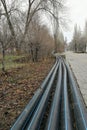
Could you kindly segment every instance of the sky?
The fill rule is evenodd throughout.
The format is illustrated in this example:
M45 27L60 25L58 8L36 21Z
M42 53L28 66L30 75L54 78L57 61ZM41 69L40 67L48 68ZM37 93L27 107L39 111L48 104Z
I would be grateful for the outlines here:
M81 27L82 32L83 31L85 24L86 19L87 21L87 0L67 0L66 4L68 8L69 14L70 23L69 24L69 30L68 31L64 31L64 36L68 37L67 38L68 43L70 41L71 41L73 33L74 25L76 24Z
M87 21L87 0L64 0L67 2L65 4L67 8L68 8L66 13L68 13L67 16L67 20L69 21L68 24L68 28L66 29L62 29L63 31L64 37L67 37L67 42L70 42L71 41L73 36L74 26L76 24L77 24L79 28L80 25L81 31L83 31L85 25L85 21ZM47 24L50 26L51 26L47 20L46 18L45 22ZM44 22L43 18L44 19L45 19L44 15L42 20L43 24Z

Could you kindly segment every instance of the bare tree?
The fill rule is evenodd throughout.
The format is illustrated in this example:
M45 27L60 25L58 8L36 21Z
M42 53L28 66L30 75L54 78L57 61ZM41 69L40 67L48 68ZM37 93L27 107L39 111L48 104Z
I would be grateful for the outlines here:
M74 30L73 39L71 43L70 48L76 52L86 52L86 41L87 43L86 34L86 26L84 31L82 34L81 31L80 26L78 29L77 25L75 25Z
M30 27L27 39L28 39L27 42L28 44L26 48L28 48L29 45L29 51L33 62L34 60L34 62L38 61L39 58L43 56L41 55L45 56L47 54L47 50L49 54L49 51L48 51L51 47L52 45L49 44L53 44L53 40L53 38L52 38L51 37L46 26L41 26L39 23L38 18L37 20L38 16L38 14L32 21L30 25ZM50 38L51 38L52 39L52 40L51 42L47 44L47 43ZM51 54L52 49L50 52ZM53 47L52 48L53 50Z
M39 1L35 0L28 0L28 7L26 19L25 27L24 32L23 39L25 39L27 32L29 28L30 23L34 15L40 11L44 11L51 14L55 19L55 16L53 12L50 10L53 8L49 8L46 4L49 4L49 1L52 2L49 0L37 0Z
M77 52L78 50L79 42L81 37L81 33L80 26L78 30L77 25L75 25L74 30L73 39L74 51Z
M47 3L48 1L47 8L47 9L50 15L52 16L50 22L51 20L53 30L54 42L54 49L56 53L59 46L58 45L59 40L58 37L60 29L60 24L64 24L65 22L63 19L64 16L61 16L61 13L62 15L64 11L65 13L66 8L64 4L64 1L62 0L48 0Z
M3 29L2 33L0 30L0 44L2 52L2 71L5 72L5 57L6 51L9 47L11 42L11 36L9 32L8 31L8 26L5 22L4 24L4 20L3 22L2 29L3 27L2 31Z
M85 27L83 33L83 35L86 41L86 47L87 45L87 20L85 23Z
M11 37L13 41L12 43L14 48L14 43L17 50L19 53L19 50L26 50L27 47L29 47L31 51L31 56L34 61L36 60L36 61L38 60L38 56L41 49L40 49L41 47L44 48L42 44L43 43L44 45L43 40L46 44L46 40L45 42L44 39L42 35L43 34L45 35L46 39L50 41L51 38L53 44L53 37L50 36L47 29L45 29L39 25L39 21L36 22L38 23L35 23L36 19L38 19L37 14L39 15L40 10L42 14L43 11L46 14L50 14L53 20L54 40L55 46L55 50L57 49L58 43L59 24L59 11L63 8L63 4L62 0L26 0L21 2L21 0L14 0L10 1L10 5L7 0L0 0L2 9L1 13L0 11L1 16L3 16L4 16L5 20L6 21L7 21L9 27L8 31L9 29L11 33ZM23 4L27 7L26 8L22 8L22 4ZM47 34L47 38L45 34L45 32ZM51 47L49 45L45 45L47 46ZM32 30L31 28L32 25ZM38 36L40 35L41 37ZM36 16L36 18L34 17ZM41 36L40 34L41 32ZM1 18L2 19L3 17ZM35 18L35 21L34 19ZM31 38L32 37L34 38Z
M6 17L9 28L12 36L12 38L15 44L16 49L18 50L18 42L17 41L15 32L14 27L10 18L11 12L12 11L16 10L17 9L10 8L10 10L8 10L6 0L0 0L2 4L4 9L4 13L1 14L4 15ZM15 2L13 0L12 4ZM13 7L14 6L12 6L12 7Z
M50 34L46 26L42 26L39 22L39 16L37 15L35 16L34 16L30 24L30 26L28 32L26 36L27 36L25 42L27 44L22 44L22 48L25 48L25 52L27 49L27 53L28 51L30 55L33 62L39 61L37 60L42 57L42 58L46 56L47 54L48 56L50 52L50 55L53 49L53 45L54 41L53 43L53 38Z
M28 7L26 15L26 19L25 24L23 35L21 42L23 42L26 36L27 32L29 28L29 25L34 15L39 11L43 9L47 10L44 8L46 7L42 7L42 3L46 1L40 0L36 1L38 0L28 0ZM5 16L6 16L10 31L11 31L11 34L15 43L16 48L18 49L18 42L16 38L16 34L17 35L15 31L14 26L12 23L11 18L10 19L11 12L13 8L9 10L8 11L7 2L6 0L0 0L3 6L5 12L1 14ZM19 10L15 8L13 11L17 10L15 11L17 11ZM13 0L12 4L16 3L14 1Z

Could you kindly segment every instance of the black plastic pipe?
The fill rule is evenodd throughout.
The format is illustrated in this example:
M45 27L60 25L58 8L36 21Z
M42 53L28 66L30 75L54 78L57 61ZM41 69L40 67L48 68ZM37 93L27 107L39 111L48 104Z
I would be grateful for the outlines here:
M78 87L73 75L71 70L68 64L66 64L68 72L70 85L73 99L74 114L75 115L76 125L78 130L87 130L87 111L84 103L81 95Z
M62 94L63 98L62 103L63 101L62 105L63 103L61 110L62 108L62 116L63 116L61 121L62 123L62 127L61 125L62 130L72 130L72 124L71 117L72 119L70 112L69 99L68 95L68 91L67 78L67 73L66 68L64 64L63 62L63 96Z
M53 73L49 83L40 101L40 103L39 103L37 108L34 114L34 115L31 120L27 127L27 130L39 130L41 121L43 117L45 110L47 106L48 101L52 87L53 83L55 79L56 74L58 69L59 64L57 64L56 69L54 71L54 73Z
M25 108L16 121L12 127L11 130L21 130L23 127L23 125L27 125L26 124L29 120L31 117L31 116L35 109L43 93L44 92L49 81L51 76L52 76L53 73L55 68L56 68L58 61L58 59L56 62L47 76L43 82L41 86L36 92L33 97Z
M77 128L77 130L87 130L87 113L82 97L80 93L77 85L75 81L74 77L68 64L62 61L62 58L59 59L58 60L57 58L56 62L48 75L45 79L41 86L35 93L33 97L18 118L15 123L12 127L11 130L38 130L40 129L40 125L46 109L48 102L51 90L52 90L53 85L57 71L58 69L58 78L56 88L53 99L50 112L46 126L45 130L60 130L59 123L61 118L61 126L62 124L61 130L72 130L72 125L70 111L69 101L67 83L67 78L69 78L69 85L71 90L73 102L74 109L75 121ZM62 104L62 108L60 108L61 105L61 95L63 95ZM60 113L60 109L62 110L62 116ZM61 115L62 117L63 118L58 117ZM66 69L67 66L67 71ZM63 83L62 81L63 78ZM65 66L66 64L66 68ZM63 71L62 69L63 67ZM58 61L59 60L59 63Z
M51 107L51 108L48 119L45 130L58 130L59 128L59 121L60 107L61 93L61 89L62 85L61 87L62 75L62 69L61 64L60 62L58 74L57 83L54 96L53 101Z

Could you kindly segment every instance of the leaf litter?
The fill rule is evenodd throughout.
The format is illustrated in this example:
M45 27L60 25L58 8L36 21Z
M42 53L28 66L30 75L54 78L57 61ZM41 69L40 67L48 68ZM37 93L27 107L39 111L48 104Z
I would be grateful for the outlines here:
M25 64L25 66L8 70L7 74L0 73L0 130L9 130L12 125L15 121L24 108L30 100L34 94L36 90L40 87L40 85L50 70L54 62L54 60L50 59L49 60L47 59L48 60L38 62L36 63L29 63Z

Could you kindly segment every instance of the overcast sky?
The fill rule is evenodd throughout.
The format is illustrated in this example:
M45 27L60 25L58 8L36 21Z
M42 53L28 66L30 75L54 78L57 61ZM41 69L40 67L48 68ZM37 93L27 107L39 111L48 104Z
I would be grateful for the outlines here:
M68 41L70 41L72 37L73 32L74 24L76 24L81 27L81 30L85 29L84 28L85 22L87 19L87 0L67 0L67 5L69 9L69 15L71 22L70 23L70 27L69 31L64 33L65 35L66 36L67 36Z
M72 39L74 27L75 24L77 24L79 28L80 25L81 31L83 31L85 25L85 21L87 21L87 0L65 0L66 2L66 6L68 7L68 11L66 12L68 13L67 16L68 16L67 19L69 19L68 25L69 23L69 28L65 30L66 29L63 29L64 35L66 38L67 36L67 40L69 43ZM44 16L43 15L42 23L44 23L44 18L45 20L46 25L47 23L50 27L51 26L48 21L47 18L46 20Z

